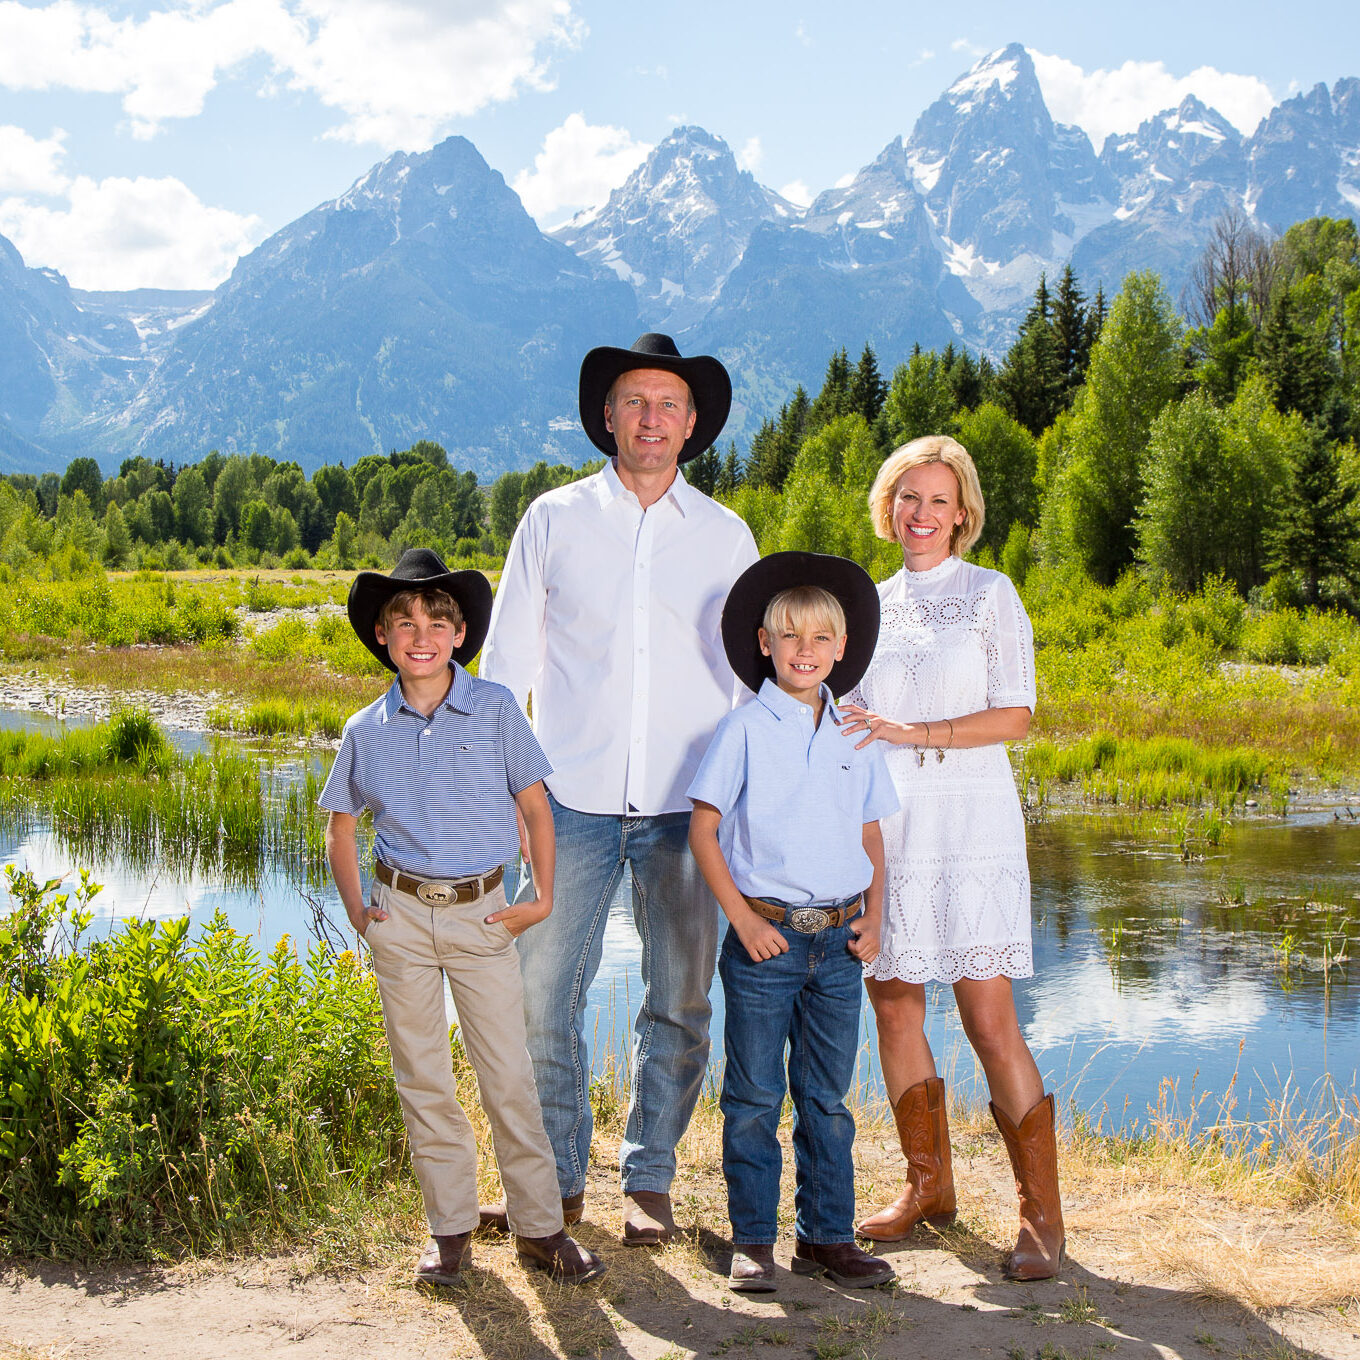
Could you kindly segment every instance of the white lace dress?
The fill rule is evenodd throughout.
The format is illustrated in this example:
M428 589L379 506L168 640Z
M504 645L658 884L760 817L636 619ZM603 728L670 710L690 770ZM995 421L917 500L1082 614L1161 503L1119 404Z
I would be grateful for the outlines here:
M1023 816L1004 744L947 751L942 760L929 748L921 765L916 748L881 743L902 809L881 823L885 847L885 905L881 952L865 975L917 982L1031 976L1030 887ZM847 699L895 720L941 722L933 737L947 735L944 720L988 708L1036 705L1032 628L1012 583L1005 575L951 557L937 567L922 572L901 571L879 586L883 618L875 656L861 684Z

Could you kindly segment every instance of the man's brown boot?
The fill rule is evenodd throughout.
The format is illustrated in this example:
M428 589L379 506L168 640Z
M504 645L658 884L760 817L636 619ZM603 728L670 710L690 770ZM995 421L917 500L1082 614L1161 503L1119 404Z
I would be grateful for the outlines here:
M1063 1259L1065 1238L1058 1184L1054 1096L1050 1093L1028 1111L1017 1127L993 1102L990 1109L1005 1143L1015 1177L1020 1209L1020 1227L1017 1242L1006 1264L1005 1273L1012 1279L1026 1281L1048 1279L1057 1275Z
M471 1233L456 1234L431 1236L419 1260L415 1273L417 1283L448 1287L458 1285L461 1281L460 1272Z
M479 1228L483 1230L508 1234L510 1230L506 1201L503 1199L493 1204L479 1206ZM563 1197L561 1201L564 1225L569 1227L579 1222L583 1216L584 1191L573 1196Z
M892 1242L904 1240L918 1223L924 1220L939 1228L955 1221L956 1203L943 1079L937 1077L916 1084L902 1093L893 1110L902 1150L908 1164L907 1183L901 1195L892 1203L876 1211L857 1226L860 1235L873 1241Z

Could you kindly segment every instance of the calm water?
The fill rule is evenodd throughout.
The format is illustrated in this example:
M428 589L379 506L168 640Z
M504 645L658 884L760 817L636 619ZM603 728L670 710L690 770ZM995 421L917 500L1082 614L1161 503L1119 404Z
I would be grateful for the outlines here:
M1109 1128L1141 1118L1170 1081L1172 1102L1183 1114L1208 1093L1204 1113L1211 1116L1234 1081L1235 1116L1260 1118L1291 1089L1308 1105L1329 1078L1342 1094L1360 1091L1360 822L1327 814L1233 826L1206 859L1183 863L1175 847L1122 837L1113 823L1096 819L1058 819L1030 830L1036 976L1015 986L1022 1025L1049 1084ZM182 915L203 923L218 909L267 948L285 934L306 942L324 919L345 919L332 889L301 886L277 869L248 891L206 876L147 873L115 860L86 864L105 888L95 900L96 929L110 929L118 920ZM625 888L611 909L602 969L590 997L597 1052L626 1045L629 1019L640 994L638 945ZM76 879L73 856L40 821L0 836L0 857L45 878ZM931 993L930 1032L942 1068L958 1084L977 1080L947 987ZM872 1025L866 1008L861 1078L873 1087L878 1079ZM0 715L0 726L46 724L27 715ZM721 1030L721 991L715 984L715 1040Z

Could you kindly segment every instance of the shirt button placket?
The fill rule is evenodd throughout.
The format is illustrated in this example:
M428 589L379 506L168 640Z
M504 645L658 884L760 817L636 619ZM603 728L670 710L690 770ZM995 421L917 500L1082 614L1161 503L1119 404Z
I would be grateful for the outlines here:
M650 558L652 547L652 513L643 515L637 538L633 572L633 637L634 641L633 678L630 712L630 743L626 795L628 805L642 807L646 802L645 787L647 750L646 739L649 710L650 675Z

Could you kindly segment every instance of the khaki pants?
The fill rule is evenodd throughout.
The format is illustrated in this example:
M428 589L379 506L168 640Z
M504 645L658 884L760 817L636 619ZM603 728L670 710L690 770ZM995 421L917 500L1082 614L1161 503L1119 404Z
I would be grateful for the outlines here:
M499 923L488 925L482 918L506 906L501 886L474 903L434 907L375 881L372 900L389 913L386 921L370 921L365 933L382 1001L384 1022L415 1170L432 1234L466 1233L478 1226L477 1151L473 1130L459 1102L452 1067L442 981L446 976L458 1015L462 1043L476 1073L482 1104L489 1121L512 1231L524 1237L547 1237L563 1228L561 1202L552 1154L544 1129L524 1027L522 985L516 949L509 931Z

